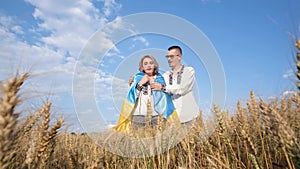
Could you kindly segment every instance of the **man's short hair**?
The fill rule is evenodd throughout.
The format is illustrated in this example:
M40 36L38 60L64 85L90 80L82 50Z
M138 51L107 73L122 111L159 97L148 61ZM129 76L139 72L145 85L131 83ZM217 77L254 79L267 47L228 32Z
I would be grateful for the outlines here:
M168 50L169 51L173 49L178 49L180 53L181 54L182 54L182 50L181 47L180 47L176 45L169 47Z

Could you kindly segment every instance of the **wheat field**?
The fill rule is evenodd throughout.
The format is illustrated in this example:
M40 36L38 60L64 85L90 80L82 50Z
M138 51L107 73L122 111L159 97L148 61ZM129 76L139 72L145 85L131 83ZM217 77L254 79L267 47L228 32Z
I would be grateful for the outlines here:
M280 169L284 168L293 169L300 169L300 98L299 94L294 94L293 96L285 98L279 98L271 102L267 102L261 99L257 99L254 93L250 91L250 97L245 103L237 102L236 108L233 113L226 110L220 110L216 104L212 111L216 118L217 125L214 131L207 139L203 139L204 122L200 115L186 137L173 147L162 153L152 156L141 158L128 158L116 155L107 151L103 148L97 145L87 134L81 133L67 133L63 124L65 119L62 117L57 120L51 119L51 102L46 103L37 111L31 114L24 120L19 120L19 114L25 112L17 112L16 109L23 100L20 91L24 82L29 76L28 72L11 78L1 84L0 117L0 168L6 168L13 169L18 168L31 169L40 168L93 169L101 168L110 169L170 169L183 168L196 169L200 168L217 169ZM125 144L120 140L115 140L115 144ZM295 46L300 50L300 41L298 41ZM300 60L300 54L298 51L297 56L298 63ZM297 63L298 71L300 71L300 64ZM153 132L161 130L161 128L156 128Z

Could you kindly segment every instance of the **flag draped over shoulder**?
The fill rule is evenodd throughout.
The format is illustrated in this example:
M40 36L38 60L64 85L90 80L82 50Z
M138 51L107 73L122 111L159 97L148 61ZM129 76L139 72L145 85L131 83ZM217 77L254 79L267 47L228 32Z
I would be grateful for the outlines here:
M139 97L139 91L135 88L138 82L139 83L145 74L146 73L140 72L134 76L134 78L133 83L132 83L125 99L124 99L121 111L119 120L117 125L112 128L118 131L123 132L124 132L128 131L130 126L132 123L132 116L135 110L135 108L139 103L137 98ZM169 94L161 91L159 90L153 90L152 93L153 94L154 108L157 113L162 114L165 119L170 122L178 122L179 124L179 119L173 103L171 98ZM165 81L162 75L159 73L154 81L155 82L157 82L161 84L165 84Z

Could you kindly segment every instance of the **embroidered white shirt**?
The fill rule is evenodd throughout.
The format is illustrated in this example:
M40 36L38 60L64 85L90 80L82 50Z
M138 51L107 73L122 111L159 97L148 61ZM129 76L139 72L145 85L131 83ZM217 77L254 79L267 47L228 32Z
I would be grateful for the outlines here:
M198 113L199 113L199 109L194 97L193 92L194 83L195 81L194 68L185 66L182 73L180 82L181 83L177 84L177 78L178 74L177 72L171 73L171 71L168 71L163 74L163 76L166 82L166 92L170 93L175 107L179 116L181 123L187 122L192 120L197 117ZM169 81L170 79L173 81L171 85ZM171 74L172 78L169 78L170 74Z
M139 92L141 92L140 96L138 100L138 104L133 114L134 115L141 115L146 116L147 114L147 104L149 99L151 105L152 115L153 116L160 115L154 110L153 97L152 92L149 84L145 90L147 91L143 91L144 89L141 91Z

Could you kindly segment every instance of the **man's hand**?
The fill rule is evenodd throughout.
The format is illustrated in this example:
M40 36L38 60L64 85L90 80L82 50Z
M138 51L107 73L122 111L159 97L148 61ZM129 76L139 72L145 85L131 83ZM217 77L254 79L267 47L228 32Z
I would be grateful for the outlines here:
M151 85L150 86L152 90L161 90L162 86L163 85L157 82L153 82L149 84Z
M133 82L133 78L131 73L130 76L128 83L130 87Z

